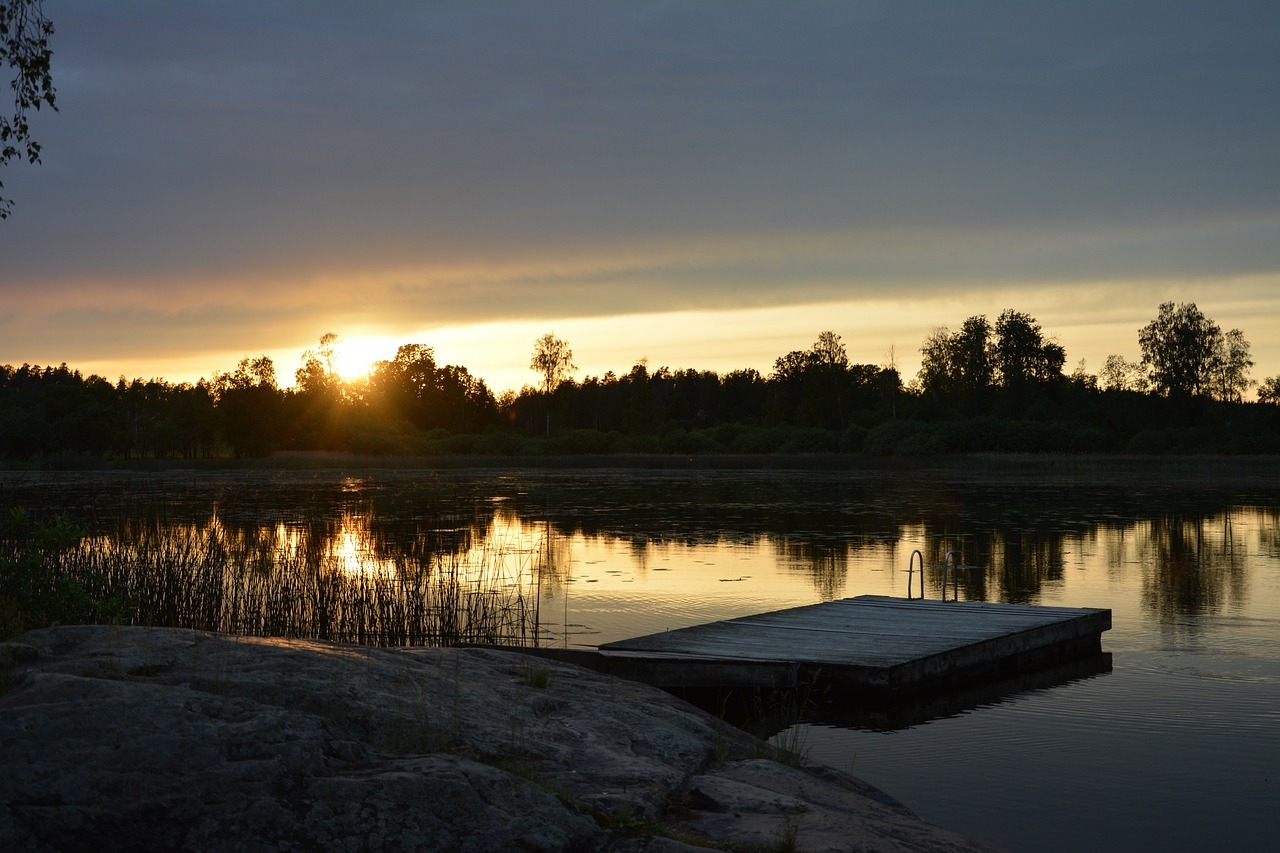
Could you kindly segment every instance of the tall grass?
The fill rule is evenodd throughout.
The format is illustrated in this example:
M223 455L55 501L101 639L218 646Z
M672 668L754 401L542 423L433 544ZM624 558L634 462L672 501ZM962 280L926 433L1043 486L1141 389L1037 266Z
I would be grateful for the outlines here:
M123 521L113 534L85 537L63 551L44 555L47 570L55 577L73 579L93 597L124 603L114 611L125 624L190 628L231 634L311 638L382 646L475 643L534 645L538 643L537 565L531 553L493 543L463 553L416 550L383 557L363 539L341 531L342 522L298 528L228 530L215 519L200 525L170 525L157 521Z

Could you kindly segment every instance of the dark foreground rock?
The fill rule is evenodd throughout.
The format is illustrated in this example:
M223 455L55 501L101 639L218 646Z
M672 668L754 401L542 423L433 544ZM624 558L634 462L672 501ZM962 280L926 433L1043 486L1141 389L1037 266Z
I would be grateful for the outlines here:
M736 850L979 850L982 846L927 824L870 787L834 770L783 760L763 743L658 690L523 655L476 649L371 649L316 642L238 638L167 629L68 627L32 632L0 649L0 847L6 850L378 851L609 850L627 851Z

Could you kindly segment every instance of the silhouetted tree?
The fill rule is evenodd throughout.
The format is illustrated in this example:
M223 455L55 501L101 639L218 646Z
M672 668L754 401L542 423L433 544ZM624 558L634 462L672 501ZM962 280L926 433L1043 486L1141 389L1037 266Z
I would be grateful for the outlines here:
M960 331L951 333L946 326L936 327L921 346L922 364L917 377L921 391L941 403L959 404L965 410L974 410L985 402L986 393L992 385L995 371L990 326L984 315L975 315L965 320Z
M1071 385L1078 389L1096 390L1098 382L1097 377L1088 372L1087 359L1081 358L1072 372L1069 378Z
M839 429L844 429L849 388L849 361L846 348L838 334L828 330L820 333L810 352L812 383L806 382L807 386L814 387L813 392L807 395L806 403L810 411L810 420L815 425Z
M375 403L383 408L385 414L411 421L417 426L424 428L430 420L425 401L429 399L435 386L436 365L433 348L424 344L406 344L398 347L395 359L376 362L370 378L370 396Z
M831 367L843 367L848 365L848 357L846 348L842 341L841 336L829 330L820 333L816 341L810 350L814 363L820 366Z
M454 432L466 432L479 431L496 420L497 410L495 398L483 380L470 374L464 366L446 365L437 371L437 387L443 407L448 416L444 426Z
M1215 355L1220 347L1221 329L1191 302L1175 306L1173 302L1160 304L1158 317L1139 330L1139 344L1143 352L1142 363L1148 370L1152 386L1156 392L1169 397L1184 398L1203 393L1210 387Z
M305 350L301 357L301 364L295 372L295 389L287 399L289 412L287 433L285 439L289 446L299 449L338 450L347 443L347 409L344 382L335 369L336 346L341 342L335 333L329 332L321 336L316 348Z
M1065 349L1058 343L1044 339L1038 322L1029 315L1007 308L997 320L994 331L995 339L992 351L994 372L1000 385L1007 389L1016 389L1031 384L1044 384L1060 379L1065 359Z
M167 383L154 378L147 381L137 378L127 383L122 376L116 384L117 417L112 449L127 458L152 456L159 459L178 454L181 441L176 435L176 427L170 408L173 388Z
M28 458L39 451L39 426L31 406L29 393L31 366L23 363L18 369L6 364L0 371L0 415L0 453L9 458L20 459Z
M1037 412L1042 418L1045 414L1044 404L1052 404L1059 400L1067 384L1062 371L1066 356L1065 349L1055 341L1045 339L1038 322L1028 314L1007 308L998 318L994 328L994 337L990 349L995 387L1000 390L995 395L996 411L1020 419Z
M666 402L666 419L687 428L702 427L719 421L721 416L719 410L721 385L719 377L715 372L686 369L670 373L670 387Z
M181 384L173 388L170 416L176 427L183 457L188 459L211 456L214 452L217 435L217 419L214 405L215 393L209 383L202 379L194 384Z
M40 163L41 146L30 134L27 109L39 110L43 104L56 111L56 94L51 75L51 50L48 42L54 31L53 24L44 16L41 0L0 0L0 64L6 65L15 73L10 84L14 94L14 109L11 115L0 114L0 167L15 159L24 159L30 164ZM8 218L13 203L0 195L0 219Z
M803 401L804 382L810 359L810 352L802 350L794 350L775 359L772 372L768 378L768 402L765 414L766 422L774 424L805 420Z
M1258 401L1265 404L1280 405L1280 375L1265 378L1260 384L1258 392Z
M1130 361L1118 354L1110 354L1098 374L1098 385L1105 391L1130 391L1145 392L1149 386L1149 380L1146 372L1141 363Z
M1228 402L1241 402L1244 394L1253 384L1248 375L1248 371L1254 364L1250 357L1250 345L1239 329L1233 329L1218 338L1211 360L1209 370L1210 376L1209 381L1211 393L1216 399Z
M494 397L482 380L469 374L466 368L449 365L441 367L436 364L433 347L423 344L407 344L399 347L394 360L377 362L369 382L370 396L385 412L406 419L420 429L442 428L454 432L477 430L496 419L497 406Z
M0 369L0 453L11 458L26 459L34 456L87 455L103 455L110 450L113 411L112 388L109 382L95 375L87 377L63 363L56 368L25 364L17 369L7 365Z
M843 429L846 425L851 403L860 391L870 387L879 371L875 367L850 364L846 349L839 335L832 331L823 331L809 350L793 351L776 359L770 381L770 421L791 423L800 426L816 426L831 429Z
M916 380L921 392L937 400L954 395L955 389L953 363L951 348L951 333L945 325L932 328L920 346L921 366L917 374Z
M886 354L886 362L882 368L878 380L879 386L887 391L889 400L890 418L897 420L897 399L902 387L901 375L898 370L898 364L896 354L896 345L891 344Z
M546 398L547 409L546 416L546 433L550 435L550 411L551 397L560 383L569 378L576 369L573 359L573 353L565 341L548 332L536 340L529 368L541 376L541 389Z
M546 394L551 394L560 383L571 376L576 367L573 361L573 354L567 343L552 333L547 333L536 340L530 363L530 369L538 373L541 379L541 389Z
M991 340L991 327L984 315L977 315L966 319L954 342L956 361L962 390L969 394L976 394L985 390L991 386L994 378L994 367Z
M728 423L752 423L759 422L764 411L767 392L767 383L758 371L753 368L730 371L721 378L721 421Z
M647 359L641 358L633 366L630 372L618 381L623 390L622 421L624 431L633 434L647 434L656 432L663 422L658 407L658 398L647 365Z
M328 332L320 337L317 348L304 350L301 359L302 363L295 373L296 388L303 392L316 392L327 391L339 384L340 380L334 366L336 347L340 341L339 336L332 332Z
M221 415L224 434L236 457L269 455L278 445L279 412L281 399L277 383L274 363L270 357L264 355L254 358L242 358L234 372L218 374L213 381L218 410Z

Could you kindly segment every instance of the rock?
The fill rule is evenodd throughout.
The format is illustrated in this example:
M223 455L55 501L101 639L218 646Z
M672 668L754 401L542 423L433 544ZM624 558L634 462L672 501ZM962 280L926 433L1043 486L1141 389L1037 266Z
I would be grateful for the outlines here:
M0 836L7 850L458 850L622 850L673 853L717 841L773 845L794 840L804 850L976 850L980 846L927 824L864 784L827 768L797 768L761 758L768 746L661 691L525 655L481 649L373 649L318 642L232 637L179 630L91 627L52 628L27 634L0 654Z

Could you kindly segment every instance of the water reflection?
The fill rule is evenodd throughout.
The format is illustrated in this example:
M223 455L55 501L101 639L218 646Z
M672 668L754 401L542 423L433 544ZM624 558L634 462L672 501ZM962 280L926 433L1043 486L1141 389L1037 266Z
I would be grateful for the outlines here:
M1271 849L1279 752L1274 737L1280 694L1280 466L1265 459L1237 463L989 461L840 471L422 471L72 475L0 473L0 529L10 509L22 508L38 519L60 514L89 531L84 550L105 567L146 562L169 568L135 581L176 616L256 631L317 632L362 641L436 642L473 614L485 630L484 613L525 612L524 636L546 644L586 646L703 622L858 594L907 596L907 557L918 548L926 561L925 596L940 598L942 557L951 550L968 568L955 575L960 598L1113 609L1114 629L1103 636L1116 668L1065 674L1065 681L1015 686L1016 697L974 696L943 708L890 709L840 717L849 705L826 709L827 725L810 725L811 757L873 780L932 821L1017 849L1080 849L1107 837L1116 847L1149 848L1156 827L1169 847ZM177 594L192 588L208 592L180 603Z
M1243 548L1237 549L1231 513L1215 517L1162 516L1150 520L1138 542L1138 560L1143 569L1143 603L1169 622L1175 617L1220 612L1224 606L1241 602L1246 592L1246 574Z
M985 599L989 597L1006 602L1030 603L1039 599L1049 587L1059 590L1063 584L1065 536L1044 531L1029 531L1004 529L991 532L979 546L977 557L979 564L990 567L982 574L973 573L968 576L982 578L982 589L966 589L966 595L971 598ZM985 587L988 579L995 587L994 594L990 594Z
M793 707L790 714L770 719L771 728L761 733L771 736L800 720L821 721L822 725L854 728L880 732L902 730L944 718L958 716L981 707L989 707L1030 692L1048 690L1109 673L1112 668L1112 653L1099 653L1015 676L969 685L959 689L904 700L875 703L853 702L838 698L810 697L805 703Z
M954 592L959 598L1029 603L1073 600L1071 571L1140 587L1141 608L1164 621L1240 607L1249 594L1250 548L1274 559L1280 552L1280 512L1274 504L1235 507L1211 490L1145 480L1139 493L1126 478L975 477L874 470L861 472L695 471L380 472L361 474L68 475L8 477L1 492L5 503L69 517L91 531L82 548L160 557L204 548L252 575L284 574L303 563L351 578L411 581L433 565L452 564L473 594L494 563L513 564L533 579L535 604L559 611L559 632L609 609L602 600L643 597L662 616L657 631L677 620L719 618L751 603L804 604L860 593L906 595L906 555L919 548L926 560L925 595L942 596L940 565L949 551L955 554ZM611 633L609 625L591 624L592 630ZM574 616L573 601L586 609Z
M777 558L784 571L792 572L808 579L812 584L814 590L821 601L828 601L842 596L846 587L849 567L849 548L844 545L838 545L827 542L814 542L784 537L774 541L774 547Z

